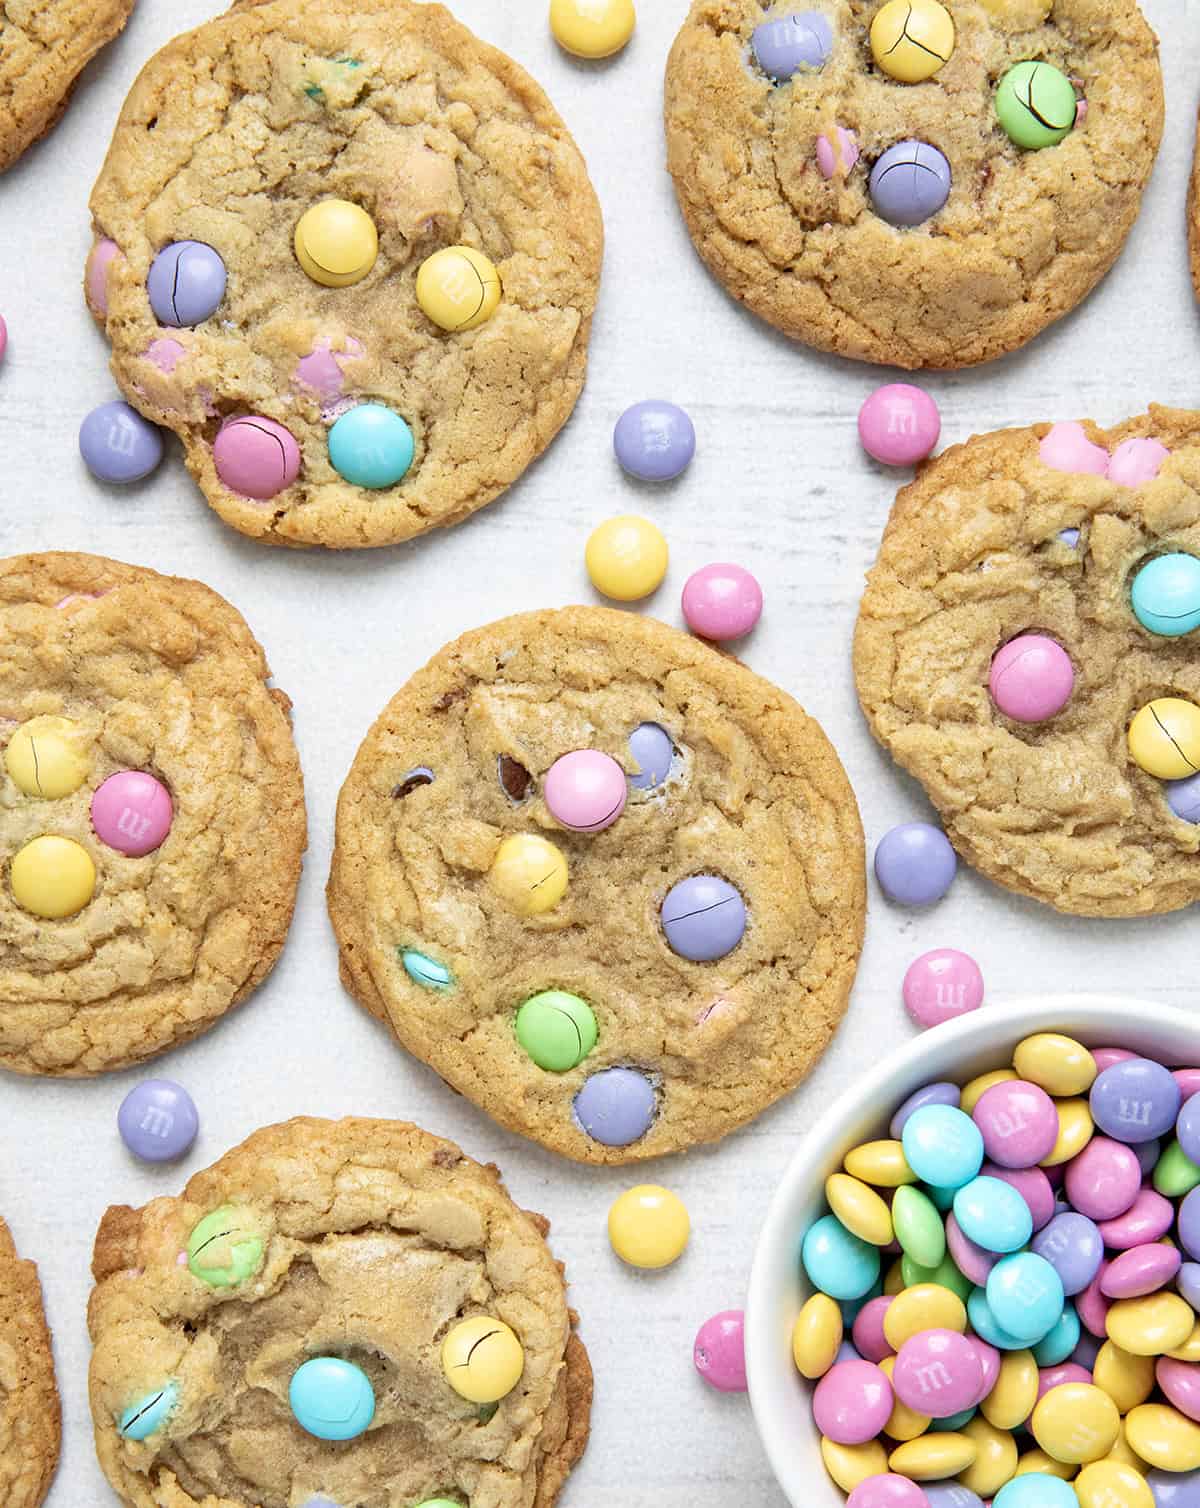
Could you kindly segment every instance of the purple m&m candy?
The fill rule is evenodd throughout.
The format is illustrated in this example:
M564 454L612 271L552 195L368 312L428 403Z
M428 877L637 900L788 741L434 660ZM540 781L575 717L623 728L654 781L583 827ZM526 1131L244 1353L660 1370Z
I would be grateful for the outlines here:
M154 258L147 281L148 294L153 312L161 324L177 328L197 326L213 314L223 299L226 286L226 267L219 254L205 243L187 240L168 244Z
M577 1095L574 1104L575 1114L584 1131L594 1140L606 1146L625 1147L638 1140L649 1130L655 1116L656 1098L654 1087L642 1073L627 1067L614 1067L591 1075Z
M1165 791L1168 803L1175 816L1194 825L1200 824L1200 774L1165 783Z
M729 882L717 876L699 875L681 881L668 892L661 909L661 921L668 943L674 952L692 961L710 962L725 956L741 943L746 927L746 908L741 896Z
M911 227L924 223L943 208L949 196L952 180L950 164L944 154L937 148L919 141L907 140L892 146L878 159L870 175L869 188L872 201L878 215L893 226Z
M107 778L94 793L91 805L92 824L99 838L110 847L130 857L140 857L158 848L167 837L173 818L173 805L166 787L152 775L138 771L121 771Z
M930 1482L922 1485L930 1508L983 1508L983 1500L973 1491L961 1483L953 1482Z
M1182 1263L1176 1278L1176 1288L1185 1301L1195 1309L1200 1311L1200 1263L1190 1261Z
M1100 1270L1104 1252L1103 1240L1094 1222L1076 1211L1067 1211L1057 1215L1040 1231L1035 1234L1031 1243L1032 1250L1052 1266L1060 1278L1065 1296L1070 1297L1084 1292L1095 1279Z
M1200 1508L1200 1470L1179 1473L1157 1468L1147 1472L1146 1480L1152 1492L1155 1508Z
M1200 1162L1200 1095L1193 1094L1184 1099L1182 1106L1178 1113L1176 1125L1176 1134L1181 1148L1185 1155L1194 1162Z
M153 1079L141 1082L125 1097L118 1111L118 1127L122 1140L134 1155L148 1162L167 1162L183 1157L191 1147L198 1132L198 1115L192 1098L180 1084L164 1079Z
M955 853L944 833L932 824L916 822L898 826L890 830L877 845L873 861L876 877L887 898L905 905L927 905L943 898L953 880L958 866Z
M292 484L299 473L301 461L299 446L290 431L275 421L260 415L234 417L223 425L213 444L214 467L221 482L233 492L258 500L269 500Z
M1195 1261L1200 1261L1200 1197L1200 1187L1190 1191L1184 1199L1178 1210L1178 1230L1179 1238L1188 1256Z
M163 433L124 401L115 400L93 409L84 419L79 432L79 446L81 457L94 476L105 482L123 484L140 480L150 474L163 459Z
M707 1383L721 1392L746 1392L747 1386L744 1341L744 1313L739 1309L715 1314L702 1325L695 1339L693 1353L694 1367Z
M751 44L755 59L763 72L778 82L785 82L802 69L818 71L830 57L833 41L833 32L827 17L819 12L810 11L776 18L761 24L752 33Z
M641 723L629 736L628 742L630 754L639 771L629 777L629 785L638 790L651 790L662 784L670 773L675 754L675 748L670 736L660 725L652 723Z
M906 1122L916 1110L932 1104L947 1105L958 1109L961 1099L961 1091L957 1085L947 1082L938 1082L923 1087L909 1096L895 1113L890 1123L889 1134L892 1139L900 1140Z
M1173 1129L1179 1112L1182 1096L1178 1086L1168 1069L1146 1058L1129 1058L1112 1064L1098 1075L1090 1091L1090 1110L1095 1123L1111 1138L1122 1143L1138 1143L1165 1135Z
M683 409L665 400L647 400L633 405L622 414L614 429L614 450L619 463L626 472L643 481L666 481L675 479L688 467L696 452L696 434L691 419Z

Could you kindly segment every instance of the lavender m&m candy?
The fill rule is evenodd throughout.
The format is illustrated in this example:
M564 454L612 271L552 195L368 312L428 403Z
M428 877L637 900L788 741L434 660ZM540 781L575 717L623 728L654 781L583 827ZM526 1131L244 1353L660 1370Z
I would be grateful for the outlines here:
M1051 1099L1039 1086L1017 1079L994 1084L979 1098L971 1114L983 1136L986 1154L995 1163L1007 1168L1032 1168L1050 1154L1058 1138L1059 1125L1057 1112Z
M1189 1258L1200 1263L1200 1197L1200 1187L1189 1192L1178 1209L1178 1232L1179 1238Z
M573 1101L575 1115L584 1131L594 1140L606 1146L625 1147L640 1139L649 1129L654 1120L656 1099L654 1087L644 1074L627 1067L613 1067L591 1075Z
M1186 1156L1194 1162L1200 1163L1200 1094L1192 1094L1184 1098L1176 1120L1176 1135L1182 1150ZM1181 1085L1181 1097L1184 1092ZM1177 1084L1180 1080L1175 1075Z
M832 50L833 32L827 17L819 12L809 11L776 18L760 24L752 33L751 46L755 59L764 73L778 82L785 82L801 70L816 71L823 67Z
M1176 1289L1192 1308L1200 1311L1200 1263L1193 1261L1182 1262L1176 1280Z
M683 880L671 888L662 904L661 921L667 941L674 952L692 961L710 962L725 956L741 943L746 927L746 908L742 897L729 882L717 876L699 875Z
M665 400L646 400L629 407L617 421L614 432L614 451L622 469L642 481L670 481L680 476L693 459L696 447L696 433L691 419L682 408Z
M915 140L906 140L891 147L877 160L870 174L869 190L876 213L891 225L898 227L914 227L927 221L945 206L952 186L951 166L944 154L934 146Z
M1174 1128L1182 1098L1180 1089L1169 1071L1160 1064L1144 1058L1128 1058L1106 1067L1093 1082L1089 1099L1090 1110L1096 1125L1110 1137L1122 1143L1137 1143L1164 1136Z
M1059 644L1045 635L1024 634L1003 645L993 658L989 678L990 693L998 710L1015 721L1027 724L1042 722L1057 715L1069 701L1074 688L1074 670L1070 657Z
M754 575L740 565L722 562L709 565L692 574L685 584L682 595L682 611L689 628L700 637L718 642L724 642L745 636L755 627L761 616L763 605L763 590Z
M983 1001L984 989L983 977L978 965L969 955L954 949L937 949L922 955L911 964L905 974L902 987L903 1000L908 1013L919 1026L927 1029L979 1008Z
M958 1108L961 1100L961 1091L957 1085L943 1081L924 1086L909 1096L894 1114L889 1127L889 1136L896 1141L901 1138L905 1124L915 1111L927 1105L937 1104Z
M927 392L911 384L898 383L885 385L875 390L861 406L858 421L860 438L864 448L874 459L884 464L900 466L911 465L929 456L937 445L941 430L941 420L937 404Z
M144 856L160 846L169 832L173 817L173 805L166 787L154 776L142 771L121 771L107 778L94 793L91 805L91 820L97 835L110 847L130 857Z
M1058 1274L1066 1298L1083 1293L1096 1278L1105 1254L1103 1240L1094 1222L1076 1211L1066 1211L1057 1215L1040 1231L1035 1234L1031 1243L1031 1250L1050 1264Z
M671 737L660 725L652 723L641 723L629 736L628 743L630 755L639 771L629 777L629 785L638 790L651 790L662 784L669 776L675 756L675 749Z
M225 422L213 443L213 461L219 479L230 491L258 500L269 500L292 484L299 473L301 461L299 446L290 431L275 421L260 415L238 416Z
M1146 1473L1146 1481L1152 1492L1155 1508L1200 1508L1200 1470L1178 1473L1165 1469L1156 1468Z
M944 833L931 824L915 822L898 826L890 830L877 845L874 858L875 875L886 896L893 901L908 905L927 905L943 898L953 880L958 866L955 853Z
M201 242L186 240L168 244L156 255L149 272L147 287L152 310L161 324L178 328L196 326L211 316L223 301L226 285L226 267L220 255L210 246Z
M581 833L599 833L617 821L624 809L627 797L625 773L613 758L597 750L579 750L560 757L551 767L543 782L543 795L551 815L564 827Z
M148 1162L166 1162L176 1160L187 1153L196 1138L199 1124L197 1111L191 1096L180 1084L164 1079L151 1079L138 1084L123 1100L118 1112L118 1127L122 1140L134 1155Z
M943 1329L930 1329L905 1341L897 1355L892 1375L892 1386L896 1395L906 1406L934 1419L944 1419L973 1406L979 1397L984 1378L983 1362L971 1340L955 1332Z
M953 1482L930 1482L922 1485L930 1508L983 1508L983 1500L972 1490L961 1483Z
M150 474L161 462L164 448L162 432L124 401L114 400L95 408L85 418L79 430L79 448L82 459L94 476L105 482L123 484L140 480Z
M694 1341L693 1358L695 1369L708 1384L721 1392L746 1392L747 1384L744 1343L744 1315L742 1310L730 1310L713 1315L700 1328Z

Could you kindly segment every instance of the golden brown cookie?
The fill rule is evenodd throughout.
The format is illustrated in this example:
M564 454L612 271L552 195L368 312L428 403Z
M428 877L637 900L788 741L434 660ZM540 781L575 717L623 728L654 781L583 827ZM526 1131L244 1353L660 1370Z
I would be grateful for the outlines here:
M1162 133L1163 99L1156 40L1134 0L958 0L950 6L953 37L947 62L922 83L901 83L874 62L869 38L880 0L790 0L765 7L759 0L695 0L671 53L666 75L666 123L670 171L696 249L729 292L779 329L813 346L860 359L910 368L968 366L1014 350L1080 302L1112 266L1134 222ZM1053 63L1070 78L1087 109L1062 143L1031 151L1018 147L999 125L994 100L997 85L1013 65L1029 60ZM953 184L945 207L911 228L896 227L877 214L868 185L875 164L893 146L915 141L937 149L948 162ZM826 63L777 82L758 65L752 42L757 27L807 10L827 22L832 42Z
M51 129L66 108L78 76L89 60L122 30L133 8L133 0L6 0L0 7L0 173L12 165L28 147Z
M1198 124L1196 151L1188 201L1188 227L1189 249L1193 282L1200 298L1200 124Z
M0 1066L30 1074L89 1075L137 1063L201 1032L252 991L270 972L284 943L294 906L306 833L302 781L285 694L270 687L264 654L239 613L206 586L94 556L64 553L22 556L0 562L0 803L3 867L0 889Z
M19 1260L8 1226L0 1218L0 1500L6 1508L37 1508L46 1494L58 1463L61 1429L61 1411L55 1380L50 1334L45 1320L40 1283L34 1262Z
M146 65L126 103L90 204L100 245L88 267L89 301L106 323L115 377L132 405L182 437L189 466L213 508L235 529L270 542L348 548L389 544L460 520L496 497L544 450L571 413L583 384L604 239L599 208L582 156L544 93L512 60L478 40L439 6L396 0L266 0L235 9L173 42ZM445 330L424 313L415 292L418 272L433 254L460 245L485 253L503 289L496 311L478 327ZM302 269L294 246L298 223L316 204L339 199L368 242L352 273L371 269L347 286L324 286ZM226 273L223 297L195 299L190 280L216 253ZM365 436L349 412L368 403L380 431ZM164 282L152 308L148 277L159 254ZM186 252L182 274L170 246L200 242ZM368 222L379 240L372 262ZM410 469L395 480L412 445Z
M1170 553L1200 556L1200 414L1158 408L1107 433L1092 425L1046 425L979 436L931 461L898 496L861 605L853 657L860 700L876 738L924 785L958 851L986 875L1013 890L1074 914L1117 917L1170 911L1200 899L1200 825L1175 814L1170 800L1188 810L1182 791L1143 771L1130 757L1127 732L1136 713L1157 697L1200 702L1200 662L1195 633L1166 638L1143 627L1131 605L1131 582L1147 560ZM992 659L1003 646L1028 632L1055 640L1073 662L1074 687L1063 709L1039 722L1017 721L999 711L990 690Z
M845 1009L861 946L865 892L862 832L853 792L825 734L790 697L724 654L656 621L607 609L578 607L516 616L472 632L446 647L393 698L366 737L341 794L328 898L346 984L363 1005L390 1024L403 1045L502 1124L578 1161L617 1163L645 1159L721 1138L796 1086L824 1052ZM562 758L585 750L625 807L602 831L570 831L547 805L548 776Z
M146 1508L406 1508L435 1499L505 1508L550 1508L588 1442L592 1373L566 1300L563 1272L546 1247L547 1222L514 1206L495 1168L478 1165L452 1144L399 1121L297 1119L259 1131L189 1182L181 1197L156 1199L141 1209L110 1207L97 1233L89 1324L93 1345L90 1392L99 1462L122 1503ZM520 1376L494 1405L468 1401L442 1365L443 1342L459 1323L483 1318L515 1335ZM329 1358L356 1389L355 1410L328 1410L352 1421L340 1442L308 1433L293 1413L297 1371L317 1358ZM469 1357L475 1370L487 1353L485 1336Z

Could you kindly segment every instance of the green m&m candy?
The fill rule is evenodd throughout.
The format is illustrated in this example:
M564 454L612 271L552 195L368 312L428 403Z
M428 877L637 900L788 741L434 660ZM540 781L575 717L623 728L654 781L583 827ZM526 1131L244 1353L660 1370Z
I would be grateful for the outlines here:
M1074 87L1068 77L1053 65L1045 62L1026 61L1016 65L1007 72L997 88L995 106L1000 125L1015 145L1028 150L1035 150L1059 144L1076 125L1078 103Z
M907 1288L928 1283L943 1287L954 1293L965 1303L974 1285L967 1279L947 1252L940 1264L933 1267L924 1267L907 1255L903 1256L901 1269L904 1283Z
M945 1229L941 1218L931 1199L913 1186L904 1186L896 1190L893 1201L892 1212L895 1235L905 1255L921 1266L928 1268L938 1268L946 1256Z
M519 1043L536 1065L547 1071L563 1073L577 1066L594 1049L598 1036L597 1023L593 1012L586 1002L576 995L561 990L549 990L528 998L517 1012L515 1027Z
M261 1267L264 1251L263 1240L255 1228L253 1217L229 1205L206 1215L192 1231L187 1243L188 1267L193 1276L215 1288L235 1287L250 1278Z
M1183 1196L1200 1185L1200 1167L1184 1153L1178 1140L1173 1138L1161 1154L1153 1171L1153 1186L1158 1193L1170 1198Z

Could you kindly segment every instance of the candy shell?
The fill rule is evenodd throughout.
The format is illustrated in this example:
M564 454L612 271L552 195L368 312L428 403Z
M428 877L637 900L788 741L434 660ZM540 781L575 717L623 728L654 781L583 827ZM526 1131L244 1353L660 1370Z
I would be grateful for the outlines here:
M693 1361L696 1370L710 1386L721 1392L746 1392L747 1384L744 1345L744 1316L742 1310L729 1310L717 1314L706 1320L697 1333L693 1349Z

